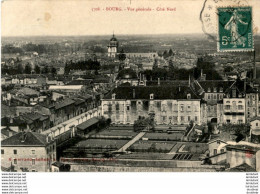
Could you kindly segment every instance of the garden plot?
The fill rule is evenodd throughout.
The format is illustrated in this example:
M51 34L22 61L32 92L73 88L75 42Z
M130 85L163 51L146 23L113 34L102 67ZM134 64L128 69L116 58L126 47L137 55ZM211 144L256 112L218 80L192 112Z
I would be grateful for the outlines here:
M135 152L153 152L166 153L170 151L175 145L177 143L173 142L165 142L147 141L139 141L135 143L129 148L128 147L128 151Z
M89 149L118 149L120 148L128 142L128 140L116 140L98 139L89 139L82 141L78 143L75 147L79 147Z
M132 139L135 135L136 137L137 133L132 131L133 130L106 130L102 131L98 133L94 136L93 137L99 138L103 138L114 139L112 138L118 139L116 138L121 139Z
M180 132L170 133L172 134L164 133L155 133L149 132L145 134L143 138L147 138L148 140L152 140L167 141L174 141L181 140L184 135L184 134Z

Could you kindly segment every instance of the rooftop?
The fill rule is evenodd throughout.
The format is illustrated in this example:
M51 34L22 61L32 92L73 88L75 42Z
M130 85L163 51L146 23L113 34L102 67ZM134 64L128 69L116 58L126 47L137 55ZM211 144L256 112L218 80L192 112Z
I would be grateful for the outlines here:
M33 132L29 132L23 133L25 132L20 132L8 138L1 141L1 145L4 147L15 146L23 147L22 146L28 147L41 146L45 146L49 144L47 140L47 137L48 136Z
M123 87L118 87L104 97L104 99L112 99L112 93L116 94L115 99L150 99L150 94L154 94L153 100L154 99L187 99L189 93L190 95L190 99L200 99L192 90L189 86L184 86L180 87L176 86L148 86L144 87L140 86L125 86Z

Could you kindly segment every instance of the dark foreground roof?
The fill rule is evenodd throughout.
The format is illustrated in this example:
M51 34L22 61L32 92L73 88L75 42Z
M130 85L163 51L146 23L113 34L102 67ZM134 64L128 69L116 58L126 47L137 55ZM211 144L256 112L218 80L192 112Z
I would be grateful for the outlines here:
M33 146L45 146L48 144L47 140L46 135L41 134L33 132L25 132L27 133L20 132L8 138L3 140L1 143L1 144L3 147L14 146L26 146L24 147ZM25 139L24 140L24 141L21 140ZM23 136L24 134L24 138Z
M244 163L240 165L226 170L228 172L256 172L256 170L247 164L245 163Z
M93 125L99 122L100 121L96 118L94 117L84 122L77 126L78 129L83 130L84 130Z

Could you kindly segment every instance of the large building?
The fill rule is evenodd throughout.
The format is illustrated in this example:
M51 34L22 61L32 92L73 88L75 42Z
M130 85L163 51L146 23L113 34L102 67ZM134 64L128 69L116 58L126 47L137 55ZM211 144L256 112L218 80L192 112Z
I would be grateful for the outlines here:
M51 166L52 162L56 160L56 142L49 136L48 136L33 132L20 132L8 138L4 139L1 143L1 166L5 169L12 169L12 171L20 172L24 171L25 172L47 172L51 170Z
M116 88L102 99L102 113L106 118L111 118L112 123L123 124L133 124L135 120L141 117L147 117L152 114L154 115L154 119L156 124L169 124L167 125L176 124L180 125L183 124L189 124L191 120L200 125L200 110L200 99L195 93L190 86L158 85L156 86L121 86Z
M108 57L115 58L117 54L118 48L118 44L119 44L117 40L114 35L113 33L112 39L111 37L108 47L107 45L108 49Z

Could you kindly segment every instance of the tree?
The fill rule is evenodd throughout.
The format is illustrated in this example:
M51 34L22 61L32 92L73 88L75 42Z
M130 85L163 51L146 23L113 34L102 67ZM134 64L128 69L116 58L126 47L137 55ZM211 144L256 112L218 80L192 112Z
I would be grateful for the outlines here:
M174 68L172 59L170 59L169 62L169 70L173 70L173 68Z
M27 63L25 67L24 73L27 74L31 74L32 69L31 64Z
M168 57L168 54L166 50L163 52L163 57L164 59Z
M158 59L156 57L154 60L153 66L153 70L158 68Z
M49 72L49 70L47 66L44 66L43 71L42 69L42 74L48 74Z
M118 56L120 61L124 61L126 58L126 56L123 50L124 49L122 49L119 54Z
M173 56L174 54L171 48L169 51L169 56Z
M51 70L51 72L54 76L57 72L56 68L52 67Z
M41 70L39 66L37 65L35 65L35 72L36 74L40 74L41 72Z
M17 73L19 74L23 74L24 73L24 69L22 64L20 62L17 67Z

